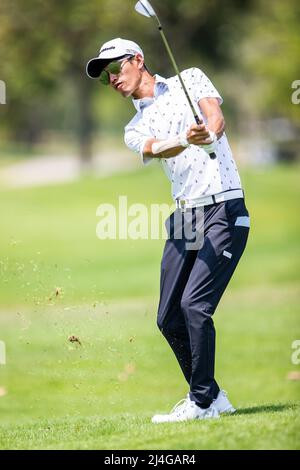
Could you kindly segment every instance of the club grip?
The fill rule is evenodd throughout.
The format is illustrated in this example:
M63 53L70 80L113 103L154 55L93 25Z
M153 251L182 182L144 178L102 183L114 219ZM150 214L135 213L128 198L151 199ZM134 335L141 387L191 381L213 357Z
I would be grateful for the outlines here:
M196 115L198 114L194 115L195 120L198 126L199 125L201 124L201 121L198 115ZM210 153L209 156L211 159L215 159L216 158L216 154L213 152L214 153Z

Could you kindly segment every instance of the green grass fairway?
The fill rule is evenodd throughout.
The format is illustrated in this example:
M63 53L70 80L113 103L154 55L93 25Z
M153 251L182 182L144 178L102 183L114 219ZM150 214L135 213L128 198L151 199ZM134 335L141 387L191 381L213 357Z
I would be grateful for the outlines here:
M300 381L288 379L289 372L300 372L300 365L292 363L292 342L300 337L299 306L299 166L266 168L262 170L247 170L242 174L251 221L251 230L247 248L215 315L217 334L216 377L238 409L238 414L212 421L157 425L150 424L152 413L168 411L187 393L188 389L168 345L156 327L160 261L164 240L100 240L96 238L97 208L101 203L117 204L119 195L128 195L129 203L171 203L169 185L161 170L155 166L101 180L87 177L76 183L61 186L15 190L0 190L1 228L0 235L0 339L6 343L7 364L0 367L0 449L300 449ZM81 343L67 341L72 334L78 337Z

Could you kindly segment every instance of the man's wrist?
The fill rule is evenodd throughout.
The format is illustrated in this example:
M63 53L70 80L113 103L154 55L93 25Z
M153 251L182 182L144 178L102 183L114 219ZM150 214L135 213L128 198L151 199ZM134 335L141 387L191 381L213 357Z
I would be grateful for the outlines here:
M211 142L207 144L203 144L199 146L204 149L208 154L215 152L216 149L217 139L218 141L217 136L213 131L209 131L210 136L210 140Z

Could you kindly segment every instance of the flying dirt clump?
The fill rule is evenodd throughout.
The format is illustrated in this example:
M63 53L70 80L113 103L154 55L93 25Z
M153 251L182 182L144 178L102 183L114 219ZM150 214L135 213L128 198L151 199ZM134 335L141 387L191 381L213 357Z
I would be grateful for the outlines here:
M55 295L56 297L62 294L62 288L58 287L56 287L55 291Z
M72 343L76 343L80 345L81 347L82 345L82 344L80 340L77 336L73 335L72 335L68 337L68 341Z

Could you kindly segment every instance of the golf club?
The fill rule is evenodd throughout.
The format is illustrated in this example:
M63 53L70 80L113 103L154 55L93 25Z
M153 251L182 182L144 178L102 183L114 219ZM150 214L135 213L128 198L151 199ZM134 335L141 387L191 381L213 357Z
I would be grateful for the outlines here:
M163 30L162 26L158 17L156 13L148 0L139 0L135 6L135 10L142 15L148 17L152 17L157 23L159 31L163 41L172 64L181 84L186 97L193 113L195 120L198 125L202 123L195 109L184 83L179 71L178 67L173 54L170 47ZM211 152L209 155L211 159L216 159L216 154Z

